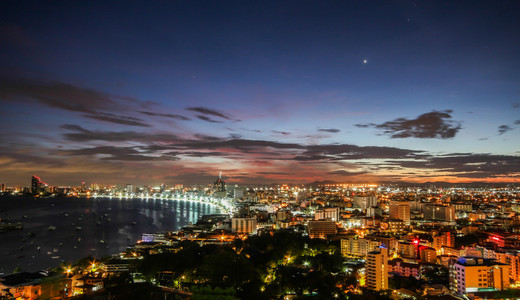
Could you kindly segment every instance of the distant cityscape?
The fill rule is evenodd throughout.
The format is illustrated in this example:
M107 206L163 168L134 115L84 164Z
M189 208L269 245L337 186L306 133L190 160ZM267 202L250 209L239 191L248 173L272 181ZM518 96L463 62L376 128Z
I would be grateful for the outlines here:
M40 283L41 277L53 276L60 287L54 290L55 296L92 295L105 291L111 285L105 280L111 276L126 276L133 282L152 282L151 289L160 288L176 295L190 295L205 294L199 288L203 286L216 288L220 285L200 285L210 275L193 271L202 266L196 264L182 272L160 268L151 273L143 267L142 261L154 262L158 256L179 255L187 242L203 248L212 245L229 249L235 256L252 246L256 238L269 240L283 234L295 243L304 242L301 250L289 245L281 246L271 264L257 266L259 274L259 291L267 297L282 296L286 299L316 293L312 288L303 286L297 292L288 288L283 276L309 276L318 270L329 270L334 286L330 295L370 295L396 299L447 296L457 299L462 296L481 297L517 294L516 288L520 283L520 188L511 186L496 188L483 187L477 188L412 187L382 186L370 184L334 184L250 186L228 185L220 176L207 186L160 185L156 186L82 184L75 187L52 187L33 175L30 187L14 188L2 186L2 192L43 198L56 196L177 199L188 201L204 201L221 207L222 214L204 216L196 223L175 231L156 233L143 233L142 239L122 253L106 258L94 258L90 265L69 265L62 271L25 280L21 285L9 285L9 281L19 277L18 273L0 277L0 286L4 297L16 294L15 290L23 288L25 293L44 292L45 286ZM336 261L330 265L318 258L324 254L333 255ZM235 278L232 286L243 286L245 282Z

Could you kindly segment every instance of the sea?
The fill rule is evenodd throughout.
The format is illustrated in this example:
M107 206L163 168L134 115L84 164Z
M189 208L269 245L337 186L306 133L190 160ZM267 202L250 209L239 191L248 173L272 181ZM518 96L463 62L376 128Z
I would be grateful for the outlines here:
M15 196L0 196L0 219L23 223L23 229L0 232L0 274L11 274L16 268L32 272L71 263L90 255L96 258L104 257L123 252L141 238L143 233L154 233L168 231L176 231L191 223L195 224L202 215L221 213L219 208L211 204L193 201L169 199L113 198L87 198L65 197L38 198Z

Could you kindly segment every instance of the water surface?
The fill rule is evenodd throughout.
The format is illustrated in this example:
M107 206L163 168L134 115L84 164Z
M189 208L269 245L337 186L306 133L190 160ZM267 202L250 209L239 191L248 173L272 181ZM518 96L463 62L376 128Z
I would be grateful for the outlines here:
M0 273L11 273L17 266L26 271L34 271L59 265L62 261L71 262L86 256L102 257L121 252L141 238L142 233L153 233L163 231L175 231L190 223L195 223L202 215L220 213L218 207L204 203L180 200L100 198L43 198L0 196L0 218L23 222L24 229L0 233Z

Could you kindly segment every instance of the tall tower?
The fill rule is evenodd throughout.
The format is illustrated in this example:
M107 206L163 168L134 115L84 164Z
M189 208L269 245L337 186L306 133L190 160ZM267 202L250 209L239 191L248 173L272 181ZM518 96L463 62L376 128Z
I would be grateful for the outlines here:
M366 268L366 284L367 288L377 291L382 290L388 289L388 249L380 246L378 250L372 251L367 253Z
M41 185L42 183L40 177L34 176L32 176L31 183L31 191L33 195L39 194L41 189Z
M214 185L216 192L226 192L225 181L222 180L221 176L222 172L220 172L219 177L215 182Z

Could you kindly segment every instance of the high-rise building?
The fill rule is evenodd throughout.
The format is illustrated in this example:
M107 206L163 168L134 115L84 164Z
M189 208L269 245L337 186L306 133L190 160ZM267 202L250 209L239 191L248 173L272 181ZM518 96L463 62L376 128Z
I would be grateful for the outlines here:
M129 194L133 193L134 191L133 185L131 184L127 184L125 190L126 193Z
M0 184L0 192L5 192L6 188L5 189L5 184Z
M366 284L367 288L377 291L382 290L388 289L388 249L381 247L377 248L379 249L369 252L368 251L366 262Z
M410 226L410 209L409 202L401 201L391 201L389 205L389 213L390 219L395 219L404 221L406 226Z
M464 256L466 257L459 257L457 261L450 265L450 271L449 275L450 279L450 290L454 293L459 294L463 294L481 291L503 290L509 286L509 265L495 261L494 259L490 259Z
M43 183L40 178L41 177L33 176L32 175L31 184L31 193L34 195L38 194L41 192L41 188Z

